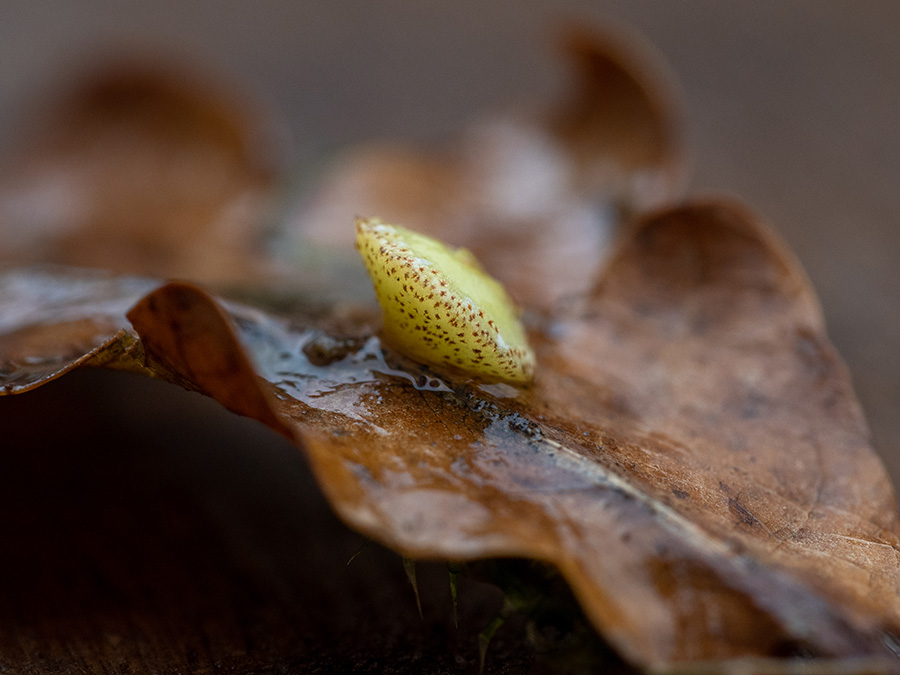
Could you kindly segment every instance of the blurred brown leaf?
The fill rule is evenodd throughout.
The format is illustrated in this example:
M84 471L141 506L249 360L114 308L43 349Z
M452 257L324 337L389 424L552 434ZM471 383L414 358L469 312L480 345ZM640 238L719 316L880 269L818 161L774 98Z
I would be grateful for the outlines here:
M268 120L202 78L172 65L115 60L78 80L47 103L22 148L0 169L0 262L36 262L86 266L121 272L219 282L254 274L266 191L272 183L275 168L265 136L270 133Z
M448 149L425 151L392 143L375 143L352 149L336 160L334 168L293 217L294 229L290 234L304 259L335 249L351 250L353 235L342 225L359 215L374 215L469 248L491 273L504 283L518 303L543 310L588 290L617 225L630 214L680 197L687 173L680 106L668 72L649 48L615 35L571 29L564 34L563 55L574 76L564 98L540 113L499 115L473 123Z

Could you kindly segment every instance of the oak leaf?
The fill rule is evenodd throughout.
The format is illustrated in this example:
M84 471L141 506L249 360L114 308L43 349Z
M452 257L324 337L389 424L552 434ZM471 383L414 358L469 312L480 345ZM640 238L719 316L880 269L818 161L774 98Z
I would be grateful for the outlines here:
M19 354L18 363L53 362L46 378L85 362L141 370L213 396L235 412L252 416L297 439L334 508L352 527L412 557L460 559L517 555L550 562L563 572L596 628L634 664L657 667L675 663L800 654L824 657L884 657L898 626L898 524L891 484L873 451L845 369L825 337L817 304L801 271L765 226L738 205L716 201L693 204L648 216L625 236L585 302L530 326L538 363L534 386L520 389L453 379L382 349L370 319L292 316L289 321L239 304L223 302L188 284L166 284L144 296L128 280L95 279L98 301L118 285L138 302L128 313L133 329L99 314L89 303L79 321L111 322L73 352L71 338L84 332L70 308L65 322L54 324L54 313L71 306L55 294L42 320L7 334L4 354ZM10 392L36 385L40 379L23 379L8 358L4 366ZM58 325L59 350L46 341L47 325ZM29 303L37 304L20 277L16 285Z
M455 560L513 556L548 562L565 577L597 631L636 666L659 669L705 667L759 672L787 667L784 657L822 658L823 668L897 673L896 646L900 623L900 527L892 488L874 452L845 368L827 339L817 301L799 265L766 225L737 203L720 200L698 201L630 217L680 197L684 154L665 86L634 56L576 32L568 43L582 78L570 101L536 120L492 123L448 155L377 149L354 154L298 215L297 246L315 256L352 231L351 208L440 234L473 250L521 304L537 362L535 382L527 387L487 384L419 365L381 344L375 301L357 293L345 259L321 281L298 272L291 311L274 309L269 284L253 289L241 303L191 284L65 268L25 268L0 274L0 379L3 394L23 393L77 367L96 366L136 371L209 395L232 411L257 419L297 442L334 509L350 526L410 557ZM192 171L209 171L210 189L173 201L182 188L153 170L158 128L131 108L85 107L88 124L62 125L64 140L33 155L39 164L86 175L70 159L100 153L84 194L93 210L82 233L50 240L64 256L27 255L24 260L95 264L152 276L156 263L172 262L158 275L217 280L256 238L245 231L225 247L215 234L230 231L219 218L235 194L260 194L270 177L239 151L248 132L214 105L145 80L136 88L168 110L201 112L163 147L194 147ZM101 153L107 133L123 120L135 125L138 152ZM132 155L153 189L143 194L125 173L114 199L102 187ZM629 224L609 254L601 225ZM198 226L189 247L177 243L185 218ZM5 217L4 232L22 234L23 227ZM109 242L130 254L102 257ZM141 246L159 235L160 256ZM6 260L20 258L7 239ZM112 91L135 85L128 75ZM211 109L221 124L202 122ZM214 249L204 269L205 241Z

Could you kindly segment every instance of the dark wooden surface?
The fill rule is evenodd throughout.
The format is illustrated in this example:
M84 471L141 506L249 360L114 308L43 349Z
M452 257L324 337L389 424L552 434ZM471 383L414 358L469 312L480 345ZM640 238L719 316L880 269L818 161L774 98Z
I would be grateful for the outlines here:
M848 362L880 450L896 482L900 474L900 231L900 124L900 3L764 2L738 5L710 1L584 0L437 3L388 0L362 3L274 0L265 3L91 0L84 2L6 0L0 14L0 149L10 145L24 102L66 71L71 56L109 43L160 47L210 65L285 113L300 167L310 175L316 158L334 147L375 136L438 140L480 111L515 101L532 101L555 89L557 72L543 41L551 20L564 14L631 25L657 46L684 87L695 166L692 192L724 191L739 196L769 219L795 249L820 293L833 339ZM452 631L441 566L425 567L425 621L420 620L398 557L375 546L346 567L362 540L331 516L296 450L257 425L227 415L212 403L158 383L108 373L82 373L17 399L0 399L0 673L255 672L475 672L475 634L500 603L495 591L473 583L468 590L460 635ZM500 632L488 672L530 672L536 667L515 625Z

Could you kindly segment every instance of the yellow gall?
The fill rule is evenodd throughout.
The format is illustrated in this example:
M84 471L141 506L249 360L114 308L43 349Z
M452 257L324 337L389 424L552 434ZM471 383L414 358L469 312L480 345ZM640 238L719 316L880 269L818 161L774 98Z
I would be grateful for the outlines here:
M484 271L468 250L450 248L436 239L373 218L356 220L356 246L372 279L377 297L384 313L384 335L389 343L412 358L425 363L458 369L484 380L524 384L533 378L535 360L513 303L502 285Z

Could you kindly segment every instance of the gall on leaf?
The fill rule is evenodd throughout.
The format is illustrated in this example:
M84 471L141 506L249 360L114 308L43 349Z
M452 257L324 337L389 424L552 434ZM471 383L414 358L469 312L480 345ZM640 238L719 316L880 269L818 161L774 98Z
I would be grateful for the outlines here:
M384 335L388 342L412 358L434 366L455 368L483 380L527 384L534 375L535 359L513 302L502 285L486 273L468 250L450 248L434 238L373 218L356 220L357 248L372 279L376 295L384 315Z

